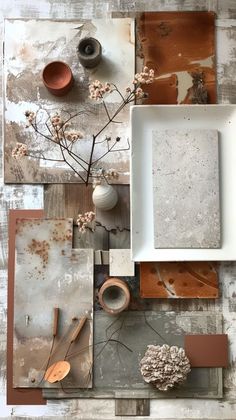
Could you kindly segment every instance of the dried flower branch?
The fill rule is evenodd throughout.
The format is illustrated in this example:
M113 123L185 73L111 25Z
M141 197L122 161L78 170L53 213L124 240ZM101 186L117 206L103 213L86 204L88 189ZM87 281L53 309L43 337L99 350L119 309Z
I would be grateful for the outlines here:
M128 150L130 148L128 138L127 141L127 146L118 146L118 142L122 139L118 136L113 139L107 135L102 141L100 136L109 125L121 122L116 120L118 115L127 105L140 99L145 99L147 95L142 89L142 85L151 84L154 80L154 71L145 66L141 73L136 73L131 87L127 87L124 94L123 94L114 83L103 83L98 80L93 81L89 86L89 98L102 104L108 121L92 136L90 148L89 157L84 157L81 150L79 153L76 143L85 137L82 131L71 127L75 118L83 114L87 115L92 111L85 109L74 114L68 114L67 119L59 111L51 115L47 110L40 109L36 112L29 110L24 113L27 121L27 126L34 130L36 134L41 136L45 141L54 143L57 148L55 153L60 154L60 158L49 158L40 150L37 152L28 150L27 145L20 143L13 149L12 156L19 159L23 156L29 156L32 158L65 163L78 177L83 182L87 184L94 178L99 178L93 174L96 172L98 162L102 160L109 153ZM120 102L116 110L111 111L106 101L106 97L115 92L120 98ZM95 158L95 150L100 143L104 143L107 148L106 152L103 152ZM111 174L103 175L107 182L112 179L117 179L111 169Z

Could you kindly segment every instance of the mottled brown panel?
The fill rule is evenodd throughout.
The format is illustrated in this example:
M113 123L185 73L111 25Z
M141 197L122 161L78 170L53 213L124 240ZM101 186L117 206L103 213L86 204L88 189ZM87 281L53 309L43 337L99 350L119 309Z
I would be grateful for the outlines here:
M215 265L207 262L170 262L156 263L142 262L140 265L140 293L142 298L219 298L218 277Z
M16 219L24 217L33 218L42 218L44 214L43 210L10 210L9 215L9 237L8 260L8 283L7 328L7 404L12 405L41 405L46 404L46 400L42 397L42 393L41 389L29 389L25 390L21 389L13 388L13 334L14 312L14 294L15 248L15 239Z
M118 416L149 416L150 414L150 400L146 399L138 399L134 400L128 399L117 399L115 402L115 415Z
M138 16L137 23L137 33L138 47L137 56L141 59L139 64L141 63L153 68L158 77L153 84L144 89L150 94L146 103L153 104L164 104L191 103L188 90L191 86L191 81L189 86L189 76L194 72L203 72L205 85L208 93L208 103L216 103L215 49L215 14L211 12L147 12ZM178 77L186 78L181 94L182 100L178 101Z
M184 346L187 356L190 361L191 367L228 367L229 360L228 359L228 334L210 334L208 335L186 335L184 338Z

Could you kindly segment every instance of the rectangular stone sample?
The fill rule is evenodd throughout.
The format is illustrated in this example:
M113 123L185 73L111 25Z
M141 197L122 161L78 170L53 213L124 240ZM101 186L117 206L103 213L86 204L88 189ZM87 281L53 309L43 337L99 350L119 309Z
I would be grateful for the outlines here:
M154 242L155 248L220 248L221 244L220 211L219 182L219 155L218 134L217 130L187 129L178 130L172 129L153 131L152 156L154 224Z
M218 398L222 397L222 369L217 368L213 369L192 369L185 383L181 386L164 393L144 382L139 370L139 363L147 348L147 344L165 344L184 346L184 335L191 333L206 334L210 332L222 333L222 318L221 314L190 312L183 313L143 311L130 311L124 312L118 316L111 316L103 311L95 311L94 322L94 343L101 343L94 346L94 378L93 389L87 391L85 390L74 389L72 394L65 393L60 389L56 390L48 389L42 394L48 398L150 398ZM101 342L106 341L110 338L112 340L106 344Z
M220 334L198 335L193 335L186 335L184 338L184 346L186 354L190 361L191 367L223 367L227 368L229 363L228 346L228 334Z
M109 275L112 276L134 276L135 274L135 267L134 263L131 259L131 250L129 249L110 249L109 252Z
M216 270L216 264L205 262L142 262L140 264L140 296L143 298L215 298L219 297L218 274Z
M92 378L89 374L93 360L92 346L93 342L93 257L94 253L92 249L72 249L72 219L17 219L16 230L15 288L14 293L14 341L13 382L15 387L45 387L49 386L60 387L60 383L50 384L41 380L44 374L43 367L46 363L49 355L52 342L53 316L53 308L58 307L60 311L59 324L59 332L55 339L54 348L50 361L50 365L57 361L64 359L70 342L71 336L81 318L86 315L87 320L78 338L71 347L69 353L79 353L70 359L71 367L69 375L63 380L63 388L92 387Z

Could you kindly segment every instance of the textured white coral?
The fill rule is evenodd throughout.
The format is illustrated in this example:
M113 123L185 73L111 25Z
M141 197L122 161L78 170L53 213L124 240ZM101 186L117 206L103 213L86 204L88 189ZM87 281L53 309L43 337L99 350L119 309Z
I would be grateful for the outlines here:
M187 375L190 371L190 364L189 360L186 355L184 349L176 346L170 346L166 344L161 346L149 345L146 352L144 356L140 362L140 368L142 375L144 379L147 383L151 383L157 388L162 391L166 391L170 388L174 387L176 384L180 384L186 380Z

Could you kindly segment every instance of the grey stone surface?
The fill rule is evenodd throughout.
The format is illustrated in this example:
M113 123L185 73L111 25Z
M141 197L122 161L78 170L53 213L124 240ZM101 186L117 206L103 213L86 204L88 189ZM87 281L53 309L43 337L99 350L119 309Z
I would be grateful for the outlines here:
M152 159L153 179L154 230L154 242L155 248L220 248L221 242L220 213L219 174L219 155L218 134L217 130L189 129L174 130L168 129L164 130L153 131Z

